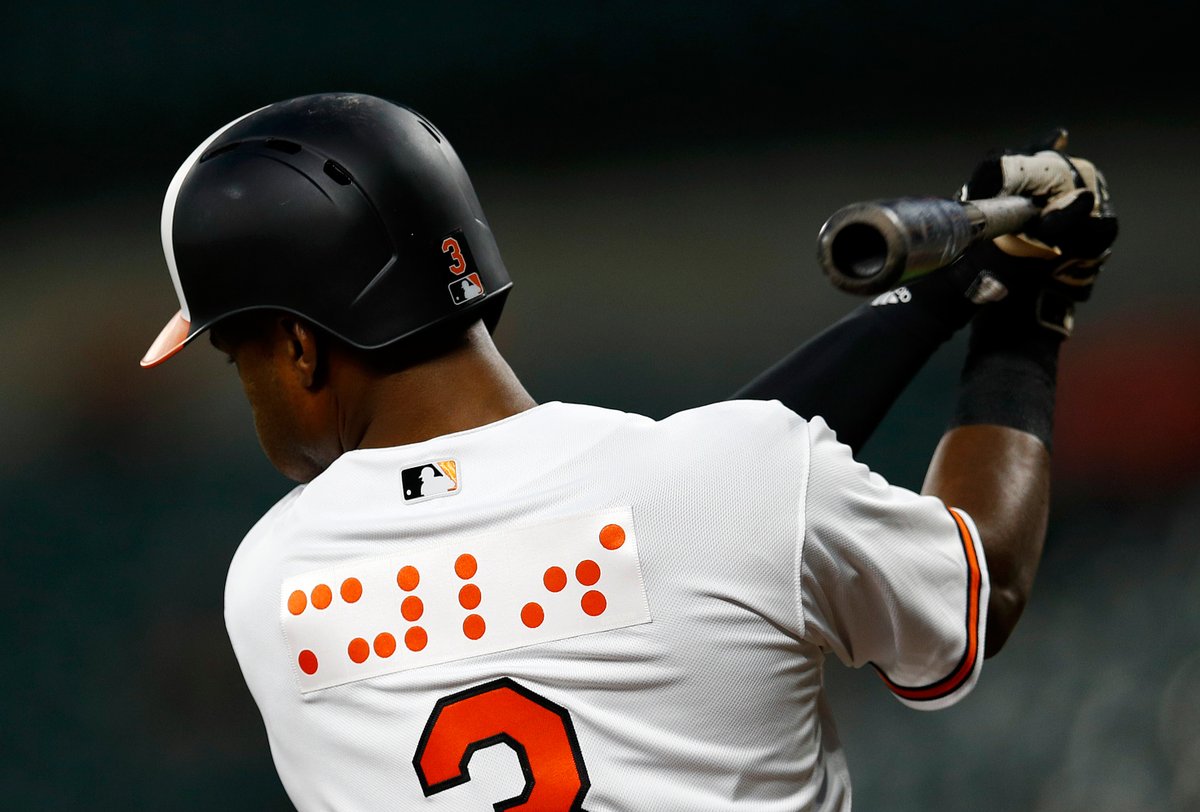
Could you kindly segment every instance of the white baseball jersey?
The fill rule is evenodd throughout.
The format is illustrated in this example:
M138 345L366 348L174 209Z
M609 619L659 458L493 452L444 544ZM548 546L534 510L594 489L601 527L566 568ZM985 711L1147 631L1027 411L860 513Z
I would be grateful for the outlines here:
M948 706L972 688L981 666L989 577L971 518L933 498L891 486L856 460L821 419L806 421L776 402L732 401L687 411L662 420L555 401L483 427L410 445L348 452L312 482L289 493L249 532L229 567L225 611L231 642L263 718L279 776L299 810L639 810L788 810L845 810L850 806L849 778L822 692L822 662L829 652L850 666L873 665L899 699L919 709Z

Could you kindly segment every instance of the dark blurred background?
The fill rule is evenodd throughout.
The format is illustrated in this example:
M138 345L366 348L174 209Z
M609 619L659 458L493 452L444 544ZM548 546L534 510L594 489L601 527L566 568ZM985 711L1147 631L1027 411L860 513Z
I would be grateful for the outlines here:
M952 194L986 149L1022 144L1055 124L1069 127L1072 149L1105 169L1121 220L1121 237L1062 360L1051 531L1039 583L1018 631L966 702L938 714L918 714L894 702L872 674L831 666L828 680L853 776L857 810L1194 810L1200 807L1200 287L1196 271L1198 142L1193 33L1182 2L987 2L948 4L857 2L616 2L255 4L211 2L8 3L0 30L3 171L0 201L0 415L6 439L0 459L0 679L0 807L14 809L288 810L260 724L225 637L221 601L226 566L245 530L290 486L262 458L234 372L201 343L153 373L138 369L139 356L177 306L159 247L159 206L170 176L195 145L224 122L272 101L317 91L360 90L407 103L430 117L454 143L471 173L517 285L495 339L539 400L577 400L659 416L725 397L758 371L858 303L825 283L814 262L816 230L833 210L852 201L903 194ZM862 455L891 481L916 488L947 417L963 346L956 340L938 352Z

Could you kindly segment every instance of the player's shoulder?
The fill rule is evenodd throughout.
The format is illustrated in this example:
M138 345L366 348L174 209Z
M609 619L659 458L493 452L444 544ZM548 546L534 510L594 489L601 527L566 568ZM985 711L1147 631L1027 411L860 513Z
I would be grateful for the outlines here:
M778 434L793 434L806 431L807 421L777 400L729 400L680 411L660 421L660 425L667 430L694 432L709 432L714 441L723 436Z
M588 436L594 462L603 459L606 452L619 462L643 458L656 469L663 470L664 466L685 472L690 466L704 466L716 463L730 464L741 459L754 468L771 460L783 461L785 457L801 462L808 446L807 421L776 400L727 400L686 409L657 418L593 406L569 404L559 413L572 437Z
M749 400L729 400L679 411L644 428L645 452L663 461L673 459L684 468L693 465L744 465L743 470L762 470L773 467L805 464L808 446L807 421L777 401Z
M821 416L803 417L777 400L730 400L679 412L657 424L670 436L685 442L696 442L697 454L704 456L748 455L758 460L760 464L791 462L809 468L815 459L820 459L822 469L860 468L869 473L867 467L855 459L853 450L839 439L837 433Z
M265 582L276 569L275 564L280 552L280 545L275 542L281 525L293 510L305 487L300 484L288 492L260 517L243 538L230 561L225 580L224 603L226 625L232 639L243 640L248 628L247 622L259 614L262 597L273 593L270 589L264 590Z
M656 420L639 414L580 404L565 404L565 417L576 425L589 423L598 428L606 426L614 430L667 438L673 437L706 438L706 443L719 443L724 439L738 440L747 436L762 437L772 435L802 433L806 430L807 421L777 400L738 400L734 399L712 403L679 411Z
M230 565L230 574L243 566L247 558L253 557L257 549L262 546L294 508L305 489L306 485L297 485L282 497L260 517L244 536L235 553Z
M295 486L283 496L270 508L260 518L251 528L246 535L246 539L252 539L267 533L277 522L291 511L306 489L306 485L301 484Z

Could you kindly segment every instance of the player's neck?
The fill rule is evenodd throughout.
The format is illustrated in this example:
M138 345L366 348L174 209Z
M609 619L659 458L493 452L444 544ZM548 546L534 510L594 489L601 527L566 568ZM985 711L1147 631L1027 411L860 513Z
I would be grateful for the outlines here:
M487 331L480 324L463 346L443 356L373 380L363 386L356 415L346 414L343 420L343 447L347 449L388 447L413 443L499 421L537 405L493 344Z

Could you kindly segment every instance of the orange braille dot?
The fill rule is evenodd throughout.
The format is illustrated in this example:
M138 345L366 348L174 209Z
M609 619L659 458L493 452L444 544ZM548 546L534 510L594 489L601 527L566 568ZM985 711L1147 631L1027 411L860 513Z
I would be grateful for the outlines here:
M349 644L347 649L350 659L356 663L362 663L368 658L370 650L369 645L365 639L361 638L354 638Z
M312 675L318 670L318 661L316 655L310 650L305 649L298 654L298 664L300 668L305 674Z
M567 577L565 572L561 567L554 566L546 569L543 579L544 584L547 589L552 592L559 592L564 588L567 582Z
M413 622L419 619L423 613L423 602L418 596L407 596L401 604L401 612L403 617L408 621Z
M405 591L411 591L416 588L420 580L420 575L418 570L414 566L406 565L399 570L397 574L397 583L400 588Z
M374 649L376 654L383 658L389 657L395 652L397 645L396 640L392 634L384 632L376 636L374 642Z
M300 615L305 609L307 605L307 598L305 594L302 590L296 590L289 595L287 606L291 614L296 615Z
M344 601L348 603L355 603L361 596L363 591L361 582L356 578L351 577L344 580L340 589L340 593Z
M521 617L523 624L530 628L535 628L541 625L544 620L544 610L537 602L529 602L521 609Z
M426 631L421 626L413 626L405 633L405 644L408 649L415 652L422 650L427 645L428 639Z
M329 586L322 584L318 584L312 591L311 601L313 606L317 609L322 610L328 607L332 600L332 592Z
M486 625L484 619L479 615L475 614L471 614L464 619L463 626L463 633L470 639L477 640L483 636L486 629Z
M577 566L575 572L576 577L580 584L587 586L594 585L599 580L601 573L600 568L596 562L591 560L583 560Z
M472 610L479 606L481 599L481 592L478 586L471 584L467 584L460 589L458 598L461 606L465 609Z
M600 592L596 590L590 590L581 598L581 607L585 613L591 616L597 616L603 613L608 605L605 596Z
M601 545L607 549L612 550L617 549L623 545L626 539L626 535L624 530L620 525L614 524L610 524L602 528L599 534L599 538Z
M455 563L455 571L458 576L465 580L473 577L477 571L477 560L470 554L463 554L458 557Z

